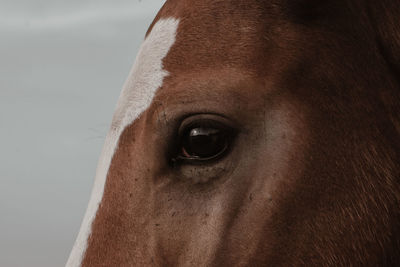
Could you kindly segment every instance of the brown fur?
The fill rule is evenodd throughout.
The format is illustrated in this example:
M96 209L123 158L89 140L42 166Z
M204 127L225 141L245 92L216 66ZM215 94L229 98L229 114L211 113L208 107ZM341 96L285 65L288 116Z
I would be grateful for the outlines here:
M158 92L150 108L123 132L118 149L112 161L102 202L94 222L83 266L389 266L400 266L400 5L394 0L375 1L371 0L335 1L297 0L275 1L251 0L168 0L155 19L172 16L180 19L177 40L164 62L164 67L170 74ZM240 131L231 154L213 166L171 166L168 152L174 141L174 133L182 117L196 112L222 114L234 122ZM191 183L191 175L209 175L213 178L205 184Z

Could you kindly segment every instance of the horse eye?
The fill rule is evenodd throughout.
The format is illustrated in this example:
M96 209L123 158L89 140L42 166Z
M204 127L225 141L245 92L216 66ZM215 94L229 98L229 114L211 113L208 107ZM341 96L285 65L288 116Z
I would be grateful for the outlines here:
M197 125L195 124L184 129L180 136L179 145L179 152L176 159L191 163L197 163L211 160L215 160L225 155L230 145L232 137L232 130L222 125L207 125L208 123L204 125Z

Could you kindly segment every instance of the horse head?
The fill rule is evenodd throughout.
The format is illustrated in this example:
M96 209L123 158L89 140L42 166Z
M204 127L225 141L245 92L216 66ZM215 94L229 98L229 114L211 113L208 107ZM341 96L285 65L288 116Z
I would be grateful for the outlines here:
M235 0L167 0L148 31L120 97L98 166L94 188L82 226L67 266L279 266L307 265L312 266L379 266L400 264L400 49L400 6L394 1L354 0L350 1L280 0Z

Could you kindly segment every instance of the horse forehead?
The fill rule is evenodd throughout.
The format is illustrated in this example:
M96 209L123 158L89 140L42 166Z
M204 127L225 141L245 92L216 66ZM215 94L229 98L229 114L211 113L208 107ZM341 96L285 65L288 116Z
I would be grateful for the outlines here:
M163 62L164 69L168 71L172 76L193 71L217 70L223 68L229 67L253 72L260 76L265 76L266 69L265 65L278 46L282 47L287 43L286 39L290 36L299 34L287 22L284 27L279 22L278 17L285 19L282 10L271 8L267 1L250 0L246 2L242 1L210 1L206 0L194 1L183 0L179 1L169 0L165 4L149 29L149 33L160 18L173 16L181 21L177 30L176 41ZM285 37L280 33L285 31Z

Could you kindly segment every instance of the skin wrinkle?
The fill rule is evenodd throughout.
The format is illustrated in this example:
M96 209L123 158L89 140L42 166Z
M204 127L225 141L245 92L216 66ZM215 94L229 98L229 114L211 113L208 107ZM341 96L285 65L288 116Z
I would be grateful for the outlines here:
M400 160L399 125L400 98L398 81L377 48L387 50L384 56L400 54L399 44L388 44L400 30L392 21L400 9L387 0L376 5L368 0L334 1L297 0L291 1L240 0L236 1L204 0L168 0L150 27L146 37L151 36L159 21L172 16L179 19L175 42L162 61L163 70L168 73L150 103L138 119L124 128L119 139L119 144L111 163L101 204L94 221L83 266L396 266L400 264ZM170 159L177 144L176 133L183 119L199 113L213 114L224 117L239 129L230 153L216 162L203 165L170 165ZM202 173L211 173L207 183L195 183ZM390 25L388 33L381 33L386 24ZM369 21L370 16L374 16L374 27Z

